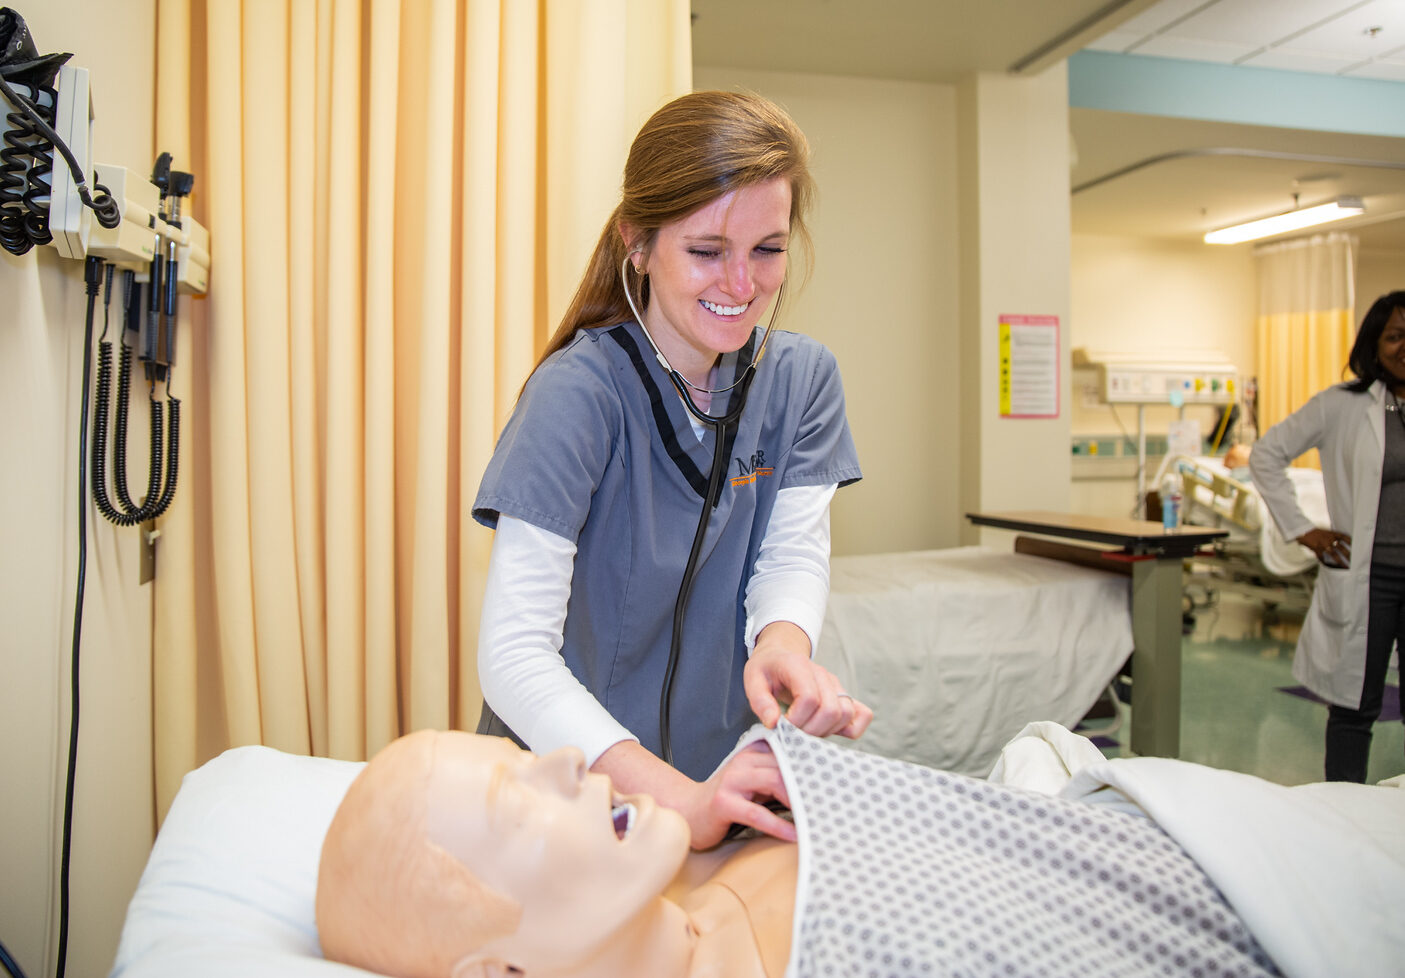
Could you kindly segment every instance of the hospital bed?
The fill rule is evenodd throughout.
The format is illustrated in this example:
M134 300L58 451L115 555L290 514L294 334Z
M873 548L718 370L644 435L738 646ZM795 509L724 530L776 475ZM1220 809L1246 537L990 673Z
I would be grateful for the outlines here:
M855 747L890 757L978 777L987 776L1002 746L1030 721L1051 719L1071 728L1088 712L1133 651L1129 579L1110 563L1105 571L1042 557L971 546L940 550L837 557L831 560L831 592L815 658L837 675L844 687L875 710L872 725Z
M1295 541L1285 539L1244 470L1230 470L1219 457L1175 455L1164 459L1155 483L1160 486L1166 473L1174 473L1182 483L1181 523L1226 529L1229 535L1215 545L1216 560L1194 563L1186 580L1188 600L1193 607L1202 602L1195 589L1238 593L1260 602L1270 611L1303 614L1309 604L1318 565L1312 552ZM1287 471L1305 515L1321 528L1330 526L1321 471L1293 467Z
M1405 793L1396 788L1333 784L1286 788L1243 775L1155 757L1093 762L1071 775L1057 756L1022 737L1020 751L1002 759L1008 784L1084 797L1147 812L1198 861L1287 976L1356 976L1392 974L1405 956L1405 934L1395 919L1405 893L1405 840L1397 830L1405 816ZM233 748L187 775L164 821L127 913L110 978L368 978L368 972L322 959L313 909L321 844L333 814L361 764L286 754L264 746Z

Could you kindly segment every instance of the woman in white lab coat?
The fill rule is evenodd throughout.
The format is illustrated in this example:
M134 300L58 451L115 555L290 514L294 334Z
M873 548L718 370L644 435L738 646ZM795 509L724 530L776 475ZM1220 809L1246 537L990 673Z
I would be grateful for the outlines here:
M1325 766L1326 780L1365 781L1373 723L1380 714L1387 667L1395 643L1405 644L1405 412L1405 290L1378 298L1364 318L1347 364L1356 379L1321 391L1297 411L1270 429L1255 445L1249 459L1254 481L1283 535L1313 550L1321 564L1294 660L1294 676L1329 704ZM1286 471L1292 460L1312 448L1319 449L1331 529L1319 529L1304 515Z

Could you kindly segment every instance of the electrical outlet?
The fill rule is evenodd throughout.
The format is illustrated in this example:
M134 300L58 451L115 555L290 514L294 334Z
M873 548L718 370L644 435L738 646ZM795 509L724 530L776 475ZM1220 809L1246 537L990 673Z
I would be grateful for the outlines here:
M139 568L139 584L146 584L154 579L156 568L156 542L160 534L154 519L141 524L139 529L141 537Z

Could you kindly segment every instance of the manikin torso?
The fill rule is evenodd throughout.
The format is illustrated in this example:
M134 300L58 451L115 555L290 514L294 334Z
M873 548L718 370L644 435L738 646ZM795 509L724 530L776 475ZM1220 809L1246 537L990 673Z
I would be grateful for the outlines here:
M783 978L789 958L799 856L795 844L764 837L744 841L728 843L707 852L691 854L665 896L683 908L698 936L687 978Z

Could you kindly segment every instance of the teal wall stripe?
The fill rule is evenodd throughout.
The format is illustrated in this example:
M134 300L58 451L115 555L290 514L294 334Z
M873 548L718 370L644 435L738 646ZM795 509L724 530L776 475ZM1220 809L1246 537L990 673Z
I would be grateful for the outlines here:
M1068 59L1069 96L1072 107L1279 127L1400 137L1405 136L1405 83L1094 51L1081 51Z

